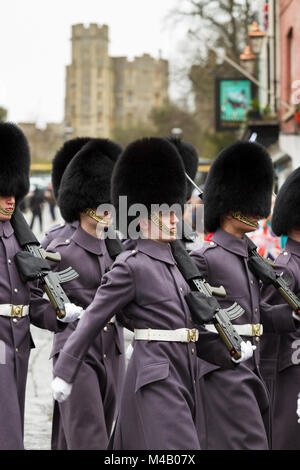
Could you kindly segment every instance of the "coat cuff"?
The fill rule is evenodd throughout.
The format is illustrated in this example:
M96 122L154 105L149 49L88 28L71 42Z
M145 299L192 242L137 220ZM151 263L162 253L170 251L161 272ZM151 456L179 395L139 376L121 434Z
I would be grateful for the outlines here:
M49 305L46 310L44 315L45 321L45 328L50 331L56 333L62 332L62 331L66 328L67 324L60 321L58 319L55 311L54 308L50 302L49 303L48 301Z
M74 357L63 351L59 352L59 356L54 368L53 373L54 377L58 376L65 381L70 384L74 383L77 373L79 369L82 364L82 361Z

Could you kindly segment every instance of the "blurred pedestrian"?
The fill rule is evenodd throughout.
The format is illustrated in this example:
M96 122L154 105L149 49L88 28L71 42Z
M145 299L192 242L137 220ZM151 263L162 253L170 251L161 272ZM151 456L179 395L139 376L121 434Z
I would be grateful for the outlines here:
M52 221L53 222L57 221L56 220L55 209L56 203L53 191L52 183L50 181L47 188L47 190L44 194L46 200L48 201L50 213Z
M36 186L32 196L31 197L29 203L30 208L32 212L32 219L30 225L31 230L33 227L35 218L37 217L39 218L40 228L41 233L43 230L42 209L42 205L44 201L44 192Z

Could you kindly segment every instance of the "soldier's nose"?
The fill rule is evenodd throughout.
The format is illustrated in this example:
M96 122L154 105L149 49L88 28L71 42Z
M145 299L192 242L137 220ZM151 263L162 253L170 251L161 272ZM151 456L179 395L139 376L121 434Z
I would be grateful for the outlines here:
M11 197L7 198L7 203L10 204L15 204L15 197L13 196L9 196Z

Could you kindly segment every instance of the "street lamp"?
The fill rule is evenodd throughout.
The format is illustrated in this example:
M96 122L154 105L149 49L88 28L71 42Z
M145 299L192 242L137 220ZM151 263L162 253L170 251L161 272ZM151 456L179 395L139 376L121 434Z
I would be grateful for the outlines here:
M253 21L252 26L251 24L251 29L248 33L249 41L249 43L254 54L258 55L261 51L262 43L263 38L265 37L265 33L259 29L259 26L257 21Z
M240 59L241 63L246 71L252 75L254 75L257 57L253 52L250 45L248 45L250 44L246 45L244 50L242 54L240 55Z
M171 130L171 134L172 136L180 138L182 136L183 132L181 128L172 128Z

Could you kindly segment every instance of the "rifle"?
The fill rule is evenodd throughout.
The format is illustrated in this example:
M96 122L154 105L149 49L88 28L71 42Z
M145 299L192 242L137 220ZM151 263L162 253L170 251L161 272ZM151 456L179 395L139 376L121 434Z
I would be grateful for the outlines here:
M231 320L238 318L244 313L244 309L235 302L232 306L223 310L212 294L223 296L227 296L223 285L218 288L210 286L202 276L192 259L181 244L179 240L170 243L171 249L179 270L190 287L192 291L188 294L185 297L193 318L196 323L203 324L208 321L212 321L221 338L229 351L231 356L235 359L240 359L241 355L241 345L242 339L237 332L231 322ZM207 301L210 307L208 310ZM206 299L202 299L204 295Z
M257 252L257 247L254 242L247 237L247 235L244 235L244 238L247 242L248 246L249 258L248 263L249 267L255 276L262 281L265 285L273 285L286 302L300 319L300 300L289 287L286 281L283 276L283 273L279 274L275 271L274 267Z
M51 253L44 250L30 228L20 210L17 207L11 219L11 223L17 240L23 250L15 255L15 259L21 279L25 282L38 279L41 283L42 289L47 295L55 310L58 317L63 319L66 314L65 307L65 303L71 303L61 286L61 284L75 279L79 277L78 273L71 267L59 272L53 272L50 266L46 260L58 262L62 259L59 253Z

